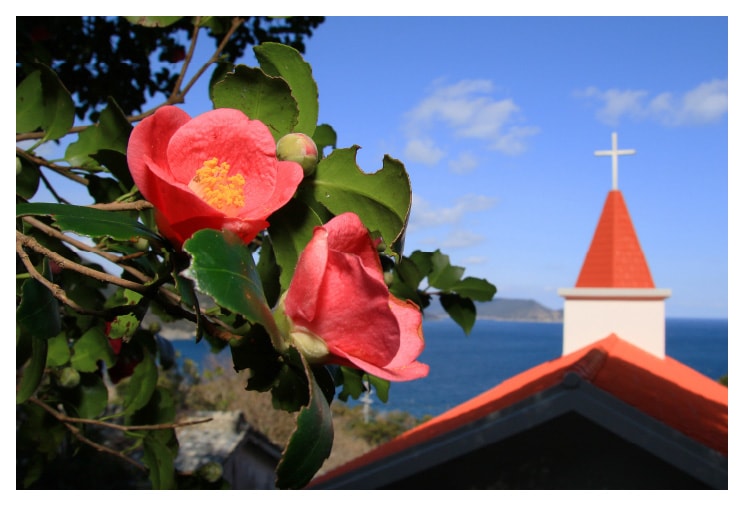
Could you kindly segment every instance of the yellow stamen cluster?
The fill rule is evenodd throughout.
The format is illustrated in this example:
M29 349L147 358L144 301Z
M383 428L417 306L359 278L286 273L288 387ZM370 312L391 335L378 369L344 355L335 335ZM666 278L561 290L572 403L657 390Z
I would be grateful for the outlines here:
M231 210L242 208L245 204L243 188L245 184L245 180L242 174L228 175L230 167L228 163L219 163L217 158L213 158L204 162L203 166L197 171L189 186L197 195L214 208L227 212Z

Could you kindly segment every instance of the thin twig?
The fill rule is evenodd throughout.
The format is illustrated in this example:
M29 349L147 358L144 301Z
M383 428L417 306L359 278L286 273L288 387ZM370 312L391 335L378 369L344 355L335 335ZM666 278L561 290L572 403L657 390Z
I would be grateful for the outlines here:
M182 92L182 95L185 96L191 88L207 69L212 64L217 62L224 48L234 33L243 23L245 19L235 17L232 21L231 26L223 38L213 55L199 70L191 79Z
M171 97L180 95L180 88L195 51L197 41L200 28L200 23L201 17L197 16L194 20L194 25L190 45L180 72L172 90Z
M110 448L104 445L102 445L91 440L83 435L78 427L76 427L70 423L63 423L64 425L73 435L77 439L81 442L90 446L100 452L108 454L119 458L136 467L142 471L147 472L148 468L136 460L124 454Z
M73 238L46 224L30 216L23 216L24 221L52 237L69 244L80 250L96 254L109 261L120 266L124 270L137 278L144 283L148 283L153 280L140 271L122 262L135 255L120 256L104 251Z
M140 211L153 208L154 207L149 201L143 200L137 200L139 201L127 202L122 202L104 203L92 204L87 207L103 210L112 211Z
M58 285L50 281L37 271L30 259L28 255L22 247L22 241L17 239L16 246L16 250L23 263L31 277L39 282L49 290L55 298L59 300L64 304L72 308L82 314L86 314L98 316L103 316L104 312L88 309L81 306L67 296L65 291Z
M71 172L72 167L68 167L55 164L44 159L33 155L18 147L16 147L16 154L32 162L46 167L65 177L85 186L89 185L89 181L83 177Z
M92 419L71 417L55 409L39 399L30 396L29 401L41 407L51 414L61 422L66 423L76 423L101 426L125 432L144 430L142 431L153 430L174 429L182 427L205 423L214 420L211 417L202 419L162 424L136 425L124 425Z
M96 279L129 289L141 293L145 293L152 289L142 284L123 279L76 263L55 252L51 251L40 244L33 238L16 231L17 245L19 241L21 245L29 247L39 253L46 256L57 263L62 268L69 269Z

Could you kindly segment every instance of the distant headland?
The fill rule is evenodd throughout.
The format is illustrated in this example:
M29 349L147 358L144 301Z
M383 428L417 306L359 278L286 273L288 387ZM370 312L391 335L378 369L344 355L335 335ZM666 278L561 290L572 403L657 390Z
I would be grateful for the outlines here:
M563 310L552 310L531 299L494 298L491 302L476 302L476 317L480 320L519 321L532 322L563 322ZM446 312L437 304L433 304L425 310L425 319L434 320L447 318Z

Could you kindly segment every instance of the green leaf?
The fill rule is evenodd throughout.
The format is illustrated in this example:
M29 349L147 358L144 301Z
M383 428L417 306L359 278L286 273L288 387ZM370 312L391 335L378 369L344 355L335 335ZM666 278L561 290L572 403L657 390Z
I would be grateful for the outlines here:
M359 369L343 366L339 366L337 373L337 382L342 387L338 394L338 398L345 402L350 398L357 399L366 390L362 380L365 373Z
M329 405L326 401L322 391L307 363L302 359L309 382L310 397L307 405L300 410L297 419L297 425L288 442L277 467L277 487L283 489L299 489L305 486L317 472L330 454L333 442L333 428L332 417Z
M380 233L390 253L399 253L402 249L403 232L408 219L411 203L411 191L410 180L404 166L398 161L386 155L383 160L383 167L375 173L369 174L362 172L356 163L356 153L359 147L355 146L351 148L334 150L330 155L319 162L312 184L312 197L336 215L346 212L355 212L370 231Z
M434 287L447 291L451 290L454 285L460 281L465 269L461 267L452 266L448 255L443 254L438 250L431 255L432 267L432 272L428 275L429 284Z
M61 333L61 324L58 301L52 294L48 288L35 279L30 278L23 282L21 301L16 310L16 323L28 333L39 339L47 339Z
M197 232L183 244L184 250L192 255L191 265L181 274L194 281L197 290L212 297L219 305L244 316L251 322L261 324L273 339L282 340L271 312L266 302L261 283L252 255L244 243L234 234L208 229L204 229Z
M125 191L130 190L134 185L127 163L126 154L112 149L102 149L90 155L97 163L105 167L120 183Z
M92 157L101 151L112 150L125 154L129 137L132 127L123 112L113 100L109 99L107 107L101 113L99 121L96 125L87 128L79 133L78 140L69 145L65 153L65 158L68 163L73 166L96 168L101 165Z
M24 203L16 205L16 217L27 215L47 215L53 217L60 229L64 231L70 231L83 235L96 238L107 236L119 241L135 241L139 236L157 242L162 242L163 238L140 223L132 219L125 213L108 211L92 208L65 204L45 203Z
M31 341L32 353L30 361L23 371L20 382L16 391L16 399L17 405L25 402L35 391L41 382L43 375L47 357L48 341L47 339L35 336L31 336Z
M16 89L16 133L23 133L33 131L40 127L46 133L41 141L55 140L68 133L74 122L74 104L70 94L58 78L55 72L41 63L36 63L38 69L27 76Z
M337 142L337 135L334 129L329 124L321 124L316 127L312 137L320 154L323 153L324 148L329 147L335 150Z
M390 381L382 379L372 375L368 374L364 377L370 382L377 396L383 403L387 403L389 398Z
M127 425L152 425L172 423L175 419L176 411L176 406L173 397L165 387L157 387L146 404L125 418Z
M171 25L180 20L183 16L124 16L130 23L140 25L146 27L166 27Z
M108 391L101 377L96 373L82 373L79 384L75 389L62 389L62 398L66 408L77 417L82 418L94 419L102 414L108 405Z
M483 279L470 277L466 277L460 281L450 286L450 290L470 299L484 302L492 300L492 299L496 292L496 286Z
M250 369L250 375L245 389L262 392L269 391L275 383L282 368L279 355L272 345L266 330L261 325L253 325L245 337L238 341L230 343L230 349L235 370L240 371Z
M130 313L125 315L120 315L114 318L111 323L111 327L107 337L114 339L132 336L139 326L140 322L139 318L135 315Z
M442 306L452 319L462 328L466 335L469 334L475 322L476 313L476 309L473 301L454 293L445 293L440 295L440 302Z
M156 388L158 375L157 367L153 355L147 349L143 347L143 351L144 355L142 361L136 366L132 375L129 380L124 398L123 414L130 414L140 409L144 406L148 404Z
M158 431L148 431L143 441L144 453L143 460L149 471L149 476L153 489L160 490L166 490L175 488L175 470L174 461L177 454L177 441L174 443L176 437L173 429ZM161 433L166 432L169 439L165 439ZM176 451L172 448L176 445Z
M290 46L273 42L266 42L254 47L254 52L263 71L269 75L283 78L289 85L292 95L296 101L298 109L297 123L293 131L304 133L312 137L316 128L318 117L318 87L313 77L310 65L305 62L301 54L295 49Z
M60 333L60 334L48 340L47 367L59 367L68 363L71 356L70 348L68 344L67 339L64 333Z
M103 331L100 327L93 327L86 332L77 340L73 346L73 354L71 360L72 366L79 371L84 372L94 372L98 370L98 361L101 360L110 368L115 362L115 355Z
M272 243L268 239L263 241L259 253L257 268L267 303L271 307L275 306L281 293L281 286L279 281L281 270L277 264Z
M296 125L299 112L297 104L286 81L281 78L268 76L260 69L248 67L244 65L238 65L233 72L227 73L222 81L216 82L212 89L214 108L226 107L240 110L253 120L259 120L267 126L276 141L283 136L293 131Z
M270 217L269 234L273 248L276 262L280 269L280 285L282 290L286 290L292 278L300 254L304 249L312 237L314 228L323 224L322 220L315 211L304 202L297 199L291 199L288 203Z
M33 197L37 191L40 178L40 171L38 166L29 162L22 158L16 156L16 194L24 199L29 199Z

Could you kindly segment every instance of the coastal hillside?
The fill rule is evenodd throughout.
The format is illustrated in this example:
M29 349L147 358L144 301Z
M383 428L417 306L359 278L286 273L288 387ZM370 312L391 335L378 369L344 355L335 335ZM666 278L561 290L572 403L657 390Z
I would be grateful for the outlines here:
M531 299L494 298L491 302L476 302L477 319L511 321L550 322L563 322L563 311L550 309ZM439 304L433 301L431 306L426 309L425 313L427 319L436 319L447 318L446 314Z

